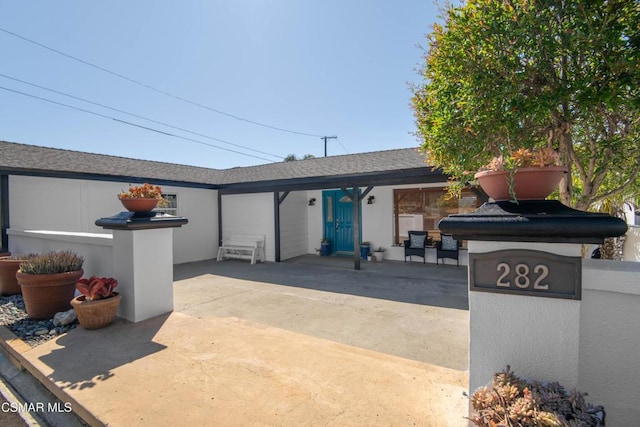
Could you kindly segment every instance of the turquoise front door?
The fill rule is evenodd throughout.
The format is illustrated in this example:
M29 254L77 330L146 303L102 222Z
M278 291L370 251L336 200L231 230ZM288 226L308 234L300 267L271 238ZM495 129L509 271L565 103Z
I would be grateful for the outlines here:
M324 236L331 242L331 252L338 254L353 254L354 249L353 230L353 207L351 199L341 190L329 190L323 192L323 218Z

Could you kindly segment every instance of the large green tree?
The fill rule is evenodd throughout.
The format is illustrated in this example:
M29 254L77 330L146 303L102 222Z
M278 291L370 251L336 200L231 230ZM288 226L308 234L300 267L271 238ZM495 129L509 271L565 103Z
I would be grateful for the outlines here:
M428 37L422 83L414 88L413 104L418 134L430 164L440 167L456 181L464 183L473 178L472 173L496 155L523 147L540 147L549 145L557 150L563 163L570 167L570 172L560 185L559 196L563 203L583 209L610 197L634 197L640 188L640 2L636 0L470 0L459 6L447 6L444 12L444 24L436 24Z

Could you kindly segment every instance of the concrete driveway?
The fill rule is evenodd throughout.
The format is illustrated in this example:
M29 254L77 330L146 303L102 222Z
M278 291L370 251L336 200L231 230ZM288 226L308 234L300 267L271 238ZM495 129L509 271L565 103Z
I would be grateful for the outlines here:
M352 258L305 256L281 263L261 263L251 265L245 261L203 262L176 265L174 273L174 310L196 317L235 317L366 349L462 371L468 370L469 318L467 292L467 268L450 265L394 262L362 262L362 270L354 271Z
M362 271L352 271L350 259L303 257L290 262L251 265L241 261L209 261L175 266L174 312L133 324L119 318L111 327L93 331L78 328L32 349L6 337L13 358L91 425L128 426L203 425L236 426L371 426L408 425L460 427L467 425L468 400L463 395L468 383L467 363L468 319L465 278L467 270L462 267L396 263L365 264Z

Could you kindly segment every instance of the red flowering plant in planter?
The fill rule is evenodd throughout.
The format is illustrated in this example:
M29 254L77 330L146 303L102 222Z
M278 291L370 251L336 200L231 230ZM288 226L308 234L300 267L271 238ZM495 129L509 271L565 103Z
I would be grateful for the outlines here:
M162 190L160 186L144 183L143 185L131 186L127 192L123 191L117 195L125 208L133 212L149 211L155 208L157 205L162 206L166 206L166 201L162 195Z
M121 299L120 295L114 291L118 284L116 279L93 276L88 279L82 278L76 282L76 289L82 294L74 298L71 303L78 318L80 325L86 329L98 329L107 326L113 322Z
M486 193L495 200L511 200L516 202L519 200L543 199L553 192L563 175L567 173L567 168L561 165L557 152L551 146L533 149L521 148L506 155L495 156L486 166L481 168L475 176Z

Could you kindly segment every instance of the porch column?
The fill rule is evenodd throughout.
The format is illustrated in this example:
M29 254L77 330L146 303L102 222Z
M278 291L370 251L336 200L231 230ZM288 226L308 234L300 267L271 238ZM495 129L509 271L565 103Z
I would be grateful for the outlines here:
M274 240L275 248L275 262L281 262L280 241L280 209L279 192L274 192L274 202L273 200L274 208L274 228L275 242Z
M285 191L281 196L280 192L274 192L274 218L275 250L275 262L281 262L281 256L280 221L280 205L285 199L289 193L289 191Z
M10 225L9 222L10 218L9 213L9 176L4 174L0 175L0 249L8 250L8 238L7 231Z
M361 270L360 243L361 238L360 221L360 203L361 199L358 185L353 187L353 188L352 200L353 206L353 228L354 250L354 270Z

